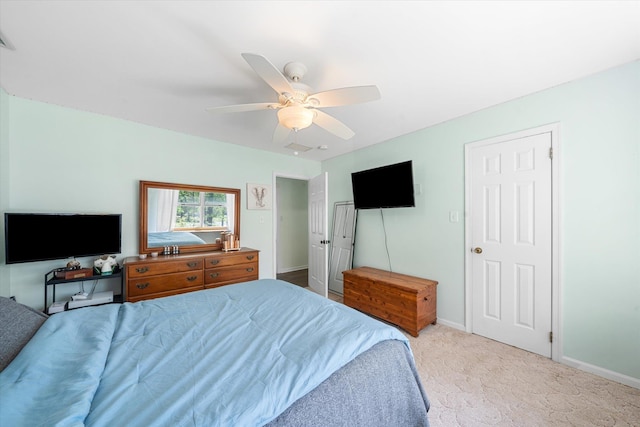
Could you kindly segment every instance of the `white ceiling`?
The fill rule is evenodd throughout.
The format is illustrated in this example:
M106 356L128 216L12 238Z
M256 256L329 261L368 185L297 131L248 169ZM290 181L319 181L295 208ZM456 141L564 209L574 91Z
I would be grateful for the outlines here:
M324 109L356 132L347 142L314 125L297 133L297 143L314 148L299 157L322 160L387 140L497 104L640 59L640 1L295 1L114 1L0 0L0 32L13 49L0 48L0 86L11 95L119 118L192 135L293 155L292 150L270 143L277 122L275 110L215 115L205 111L205 107L276 101L277 95L240 56L244 52L264 55L279 69L292 60L304 63L309 70L303 81L316 92L343 87L376 84L382 99L368 103ZM315 148L325 144L326 151Z

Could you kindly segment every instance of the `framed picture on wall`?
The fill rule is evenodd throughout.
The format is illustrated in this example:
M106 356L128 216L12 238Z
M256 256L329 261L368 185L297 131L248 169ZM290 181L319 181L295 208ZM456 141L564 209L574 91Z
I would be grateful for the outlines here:
M271 186L269 185L247 183L247 209L264 210L270 210L272 201Z

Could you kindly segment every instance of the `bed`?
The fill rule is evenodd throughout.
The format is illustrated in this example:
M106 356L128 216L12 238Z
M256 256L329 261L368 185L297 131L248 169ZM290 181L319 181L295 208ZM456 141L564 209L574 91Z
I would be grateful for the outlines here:
M165 232L149 232L148 235L147 247L159 247L172 246L199 245L207 243L203 239L190 232L170 231Z
M15 426L114 426L335 426L428 426L429 402L419 378L407 338L395 328L302 288L280 280L263 279L254 281L135 303L111 304L63 312L45 319L43 315L5 298L0 298L1 339L4 353L8 350L4 344L21 341L7 338L20 328L28 341L15 357L4 354L0 360L8 364L0 374L0 424Z

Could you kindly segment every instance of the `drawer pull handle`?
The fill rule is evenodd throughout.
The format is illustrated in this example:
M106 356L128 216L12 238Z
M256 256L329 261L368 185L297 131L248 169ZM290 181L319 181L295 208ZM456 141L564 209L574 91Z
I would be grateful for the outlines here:
M148 281L147 283L140 283L136 284L136 287L139 289L144 289L148 287L149 285Z
M250 268L246 268L247 273L248 272L251 272L255 269L252 267L248 267Z
M220 275L219 274L218 272L216 272L208 274L210 275L210 278L216 278Z
M211 260L210 263L212 265L216 265L221 261L217 259L213 260Z
M197 276L191 276L187 277L187 280L191 282L192 281L196 280L197 278Z
M255 256L253 255L248 255L245 257L249 260L253 260Z
M150 269L147 267L138 267L137 269L136 267L136 272L140 273L144 273L148 271Z
M197 266L198 265L197 262L191 262L187 263L187 266L191 268L193 268Z

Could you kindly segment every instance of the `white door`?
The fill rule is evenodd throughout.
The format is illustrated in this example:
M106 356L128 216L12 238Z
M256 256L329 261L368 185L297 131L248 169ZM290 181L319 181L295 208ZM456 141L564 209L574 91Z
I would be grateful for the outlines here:
M511 345L551 358L552 304L552 191L551 131L502 142L479 146L470 150L471 195L470 200L471 252L472 332Z
M328 219L327 211L328 199L327 187L328 185L328 175L326 172L316 177L312 178L309 182L309 254L308 283L311 290L325 297L328 297L328 233L327 227Z
M351 268L354 232L355 228L355 210L353 202L337 202L334 207L333 224L331 242L331 252L329 268L329 290L343 295L343 277L342 272Z

